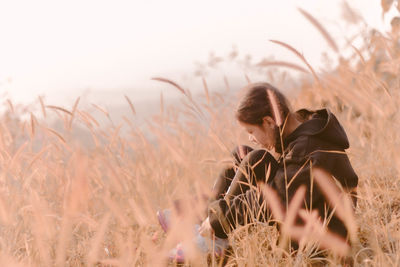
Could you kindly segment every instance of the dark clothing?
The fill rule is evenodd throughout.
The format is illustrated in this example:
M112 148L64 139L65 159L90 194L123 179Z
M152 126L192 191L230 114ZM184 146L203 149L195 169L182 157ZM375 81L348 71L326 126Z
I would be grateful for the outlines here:
M309 111L304 109L296 112L297 117L302 120L302 124L283 140L284 152L277 162L267 150L253 150L244 157L232 180L225 180L230 186L225 195L214 201L209 206L209 219L216 236L226 238L228 233L238 225L242 225L247 222L256 220L267 221L269 217L269 211L264 202L262 197L255 188L258 182L264 182L275 189L284 207L290 201L299 187L304 184L307 189L304 207L318 210L321 219L331 214L324 196L318 186L313 186L310 174L312 166L317 166L324 169L334 176L337 181L346 189L356 188L358 179L344 150L349 148L349 143L345 132L335 116L328 110ZM327 227L333 232L346 237L347 231L342 221L333 215ZM288 180L285 181L285 174ZM286 185L288 185L286 194Z
M236 173L236 171L239 167L243 159L247 154L253 150L251 147L242 145L235 148L231 153L233 161L231 165L223 169L220 173L218 178L215 183L213 187L212 193L211 200L212 201L223 198L226 194L229 188Z

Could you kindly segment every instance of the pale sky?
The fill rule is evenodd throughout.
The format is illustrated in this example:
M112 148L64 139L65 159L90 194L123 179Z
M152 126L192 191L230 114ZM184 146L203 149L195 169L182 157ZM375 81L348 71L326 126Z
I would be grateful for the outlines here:
M315 28L298 12L297 7L301 7L316 17L337 39L345 36L348 30L341 21L339 5L342 1L312 0L277 0L249 1L215 0L190 1L166 0L129 1L73 0L64 1L48 0L0 0L0 95L5 95L17 102L29 102L41 95L46 95L47 99L54 104L62 102L65 98L76 98L88 88L95 93L116 91L116 98L121 90L130 90L130 95L139 98L158 90L154 82L149 81L150 77L161 76L179 79L180 75L192 75L195 61L207 61L209 52L213 51L218 55L226 55L234 44L241 54L248 53L259 59L273 54L276 59L289 59L293 57L289 52L268 42L269 39L277 39L291 44L303 53L314 66L320 65L320 52L330 49ZM355 0L348 2L374 27L382 29L388 22L382 22L380 0Z

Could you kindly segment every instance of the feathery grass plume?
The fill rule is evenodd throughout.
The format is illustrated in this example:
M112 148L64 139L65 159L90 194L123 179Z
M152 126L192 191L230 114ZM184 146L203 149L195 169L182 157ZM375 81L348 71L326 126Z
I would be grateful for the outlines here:
M288 44L277 40L269 40L272 42L282 46L294 53L297 57L299 57L308 68L311 72L314 78L318 83L319 84L321 84L320 80L318 76L314 70L302 54L294 48Z
M305 247L307 242L309 242L310 237L315 228L315 222L318 222L318 212L315 210L310 209L310 214L308 214L306 210L302 209L300 210L299 211L299 215L305 222L304 230L303 231L303 235L299 240L299 252L301 252L302 253Z
M313 166L312 170L312 174L320 189L328 199L330 203L335 210L335 212L340 219L344 222L347 227L352 241L356 241L356 235L357 227L352 206L352 202L348 195L340 190L333 180L333 177L325 170L319 167Z
M251 82L251 80L247 74L244 74L244 76L248 84L252 83Z
M83 111L78 111L78 113L81 117L83 122L85 122L88 126L92 126L92 122L93 123L97 126L95 127L100 127L100 125L95 118L88 113L89 112Z
M283 61L274 61L270 60L264 59L262 61L256 64L256 65L261 67L272 66L286 67L292 69L305 73L309 74L309 71L308 71L304 68L294 63Z
M40 96L39 95L39 100L42 112L44 118L46 118L46 110L44 102L42 97Z
M11 213L9 205L7 205L6 201L3 196L3 194L4 193L0 192L0 222L4 225L6 226L11 224L12 223L12 219L10 215Z
M46 105L46 108L48 108L61 111L71 116L72 116L72 113L64 108L58 106L50 105Z
M107 116L105 117L109 117L109 113L106 109L99 106L99 105L92 103L91 105L101 112Z
M133 211L135 222L141 226L146 226L148 222L148 218L145 215L142 209L140 204L136 203L138 202L132 198L131 197L128 201L129 205Z
M304 203L304 199L306 191L306 187L303 185L298 188L295 193L289 204L287 205L287 209L284 216L284 220L282 224L282 234L280 238L281 245L279 246L283 247L287 247L288 238L292 238L292 229L294 229L295 225L295 221L298 213L302 204ZM296 240L300 240L300 237L297 237Z
M109 178L107 182L108 182L110 187L116 192L119 194L124 194L125 192L124 182L120 177L118 174L117 170L119 167L117 163L115 167L113 163L111 162L107 161L103 163L106 168L106 171Z
M31 132L30 130L31 138L34 138L35 134L35 123L36 119L34 115L32 114L34 113L30 113L31 130Z
M360 59L362 64L365 65L366 63L364 56L362 55L360 50L353 45L351 45L351 46L356 53Z
M112 148L117 145L117 142L120 141L120 131L122 127L122 125L120 125L113 129L111 130L109 138L109 147Z
M72 225L71 218L67 215L65 215L62 220L61 228L60 229L58 235L58 240L56 249L55 260L55 266L65 266L65 263L67 255L67 248L69 244L71 237Z
M206 81L205 77L202 77L203 86L206 97L206 99L209 106L210 103L210 98L208 86Z
M164 93L160 92L160 112L162 116L164 113L165 108L164 105L164 99L163 94Z
M124 95L124 96L127 101L129 105L133 115L136 115L136 111L133 104L127 95Z
M50 128L45 127L43 126L44 129L48 132L49 132L57 137L58 137L59 140L63 142L62 143L66 144L66 141L62 135L56 131Z
M32 202L32 210L33 214L32 221L32 228L34 239L39 251L40 261L44 263L42 264L50 267L52 262L51 255L51 243L53 237L55 233L55 229L54 225L46 214L50 212L48 207L44 201L40 199L36 192L31 192L30 199L31 204Z
M79 97L75 100L72 110L72 114L74 115L76 111L80 101L80 97Z
M267 185L262 185L262 193L271 209L273 216L277 221L282 223L283 234L289 236L293 239L299 241L304 246L304 242L317 242L321 248L327 249L331 250L341 256L345 256L348 255L350 249L346 241L342 238L326 230L314 213L310 217L309 213L301 209L300 208L306 192L305 186L300 187L296 192L295 195L290 203L287 214L284 209L275 190L274 190ZM297 215L299 215L306 222L304 226L300 226L294 225L294 222Z
M71 175L70 185L67 197L68 210L73 217L82 212L85 212L88 208L88 203L92 195L91 185L88 177L89 167L90 163L88 157L84 153L79 150L73 152L71 161L70 165L73 171Z
M27 141L21 145L12 157L6 168L8 170L13 170L16 164L18 164L21 159L22 156L24 156L23 151L24 153L25 148L28 146L29 142Z
M134 127L133 123L124 115L123 114L122 118L125 123L129 126L129 128L133 129Z
M268 89L265 90L267 90L267 94L269 101L268 101L271 105L274 119L278 127L281 127L283 123L280 106L273 91Z
M224 83L227 91L230 91L231 87L230 89L230 86L229 82L226 76L224 74Z
M159 77L155 77L150 80L153 80L167 83L173 86L179 90L182 94L184 94L189 101L192 106L193 106L192 110L198 115L202 118L204 119L204 115L202 110L199 106L194 100L189 90L184 90L184 89L176 83L168 79ZM189 104L188 107L190 107Z
M339 256L344 257L348 255L350 251L350 247L345 240L341 237L327 230L322 224L318 218L316 211L309 213L304 210L300 210L298 214L306 223L305 227L301 227L295 226L292 230L292 235L298 240L313 242L317 242L320 248L329 250L333 252ZM312 229L309 231L304 231L308 228Z
M289 208L286 213L285 219L283 225L283 232L286 233L290 233L290 229L294 226L296 217L304 201L306 192L306 188L305 185L301 185L296 191L289 204Z
M50 145L48 145L42 148L41 149L30 161L28 166L30 167L27 169L31 169L35 162L39 160L44 153L49 151L50 147Z
M25 130L27 127L28 122L26 121L24 121L20 127L20 131L23 132L25 132Z
M262 184L261 187L263 195L265 198L271 210L273 217L279 222L283 222L285 217L285 213L284 209L281 204L278 196L275 190L274 190L269 186L265 184Z
M192 119L194 106L186 98L185 102L191 109L181 106L165 107L164 125L149 118L149 126L131 127L131 132L127 135L116 127L110 130L101 122L95 121L87 110L76 110L75 119L89 130L97 146L92 149L82 149L82 153L89 159L89 169L85 174L91 196L79 202L88 204L72 214L71 198L78 199L85 191L77 180L73 182L78 165L73 158L74 150L46 130L43 126L70 120L70 115L60 110L52 109L56 116L54 120L45 114L50 112L41 101L43 116L35 124L35 138L29 138L31 112L38 118L34 110L20 104L4 102L4 111L0 117L0 239L0 266L84 266L90 253L94 265L133 266L155 266L166 265L169 250L182 240L188 240L193 233L194 218L187 219L174 229L175 233L159 234L157 240L152 239L154 233L161 233L155 214L156 210L171 207L174 200L181 197L187 201L187 207L194 210L197 203L189 200L186 193L198 195L220 172L216 165L226 158L233 145L247 142L235 123L231 113L234 105L230 98L232 92L224 91L209 93L211 105L207 106L205 90L197 103L203 109L207 109L207 126ZM357 34L357 47L364 58L351 48L348 56L331 69L318 74L325 88L307 79L293 79L299 93L290 95L298 108L307 107L314 108L324 106L332 110L346 130L351 146L347 153L359 178L358 201L354 216L357 223L357 244L351 246L339 237L328 231L316 212L300 209L297 214L306 225L294 225L288 229L293 240L299 239L299 250L296 257L280 245L278 229L265 223L250 220L248 225L236 229L230 235L232 250L227 266L292 266L317 264L335 266L345 264L338 256L347 255L354 260L354 266L400 266L399 250L400 198L399 168L400 160L398 151L400 124L398 79L395 68L400 56L397 38L389 34L385 44L377 32L362 28ZM268 201L264 202L272 212L273 219L282 223L290 216L277 196L276 208ZM107 196L125 217L128 226L124 225L104 201ZM106 214L111 216L102 240L94 241ZM260 67L250 64L245 68L248 75L258 77ZM197 254L193 266L206 266L207 256ZM177 163L167 144L176 148L183 161ZM278 74L274 67L265 73L272 78ZM202 159L213 159L217 164L202 164ZM73 143L78 136L70 135L68 141ZM92 242L98 245L97 254L93 252ZM324 258L316 253L325 248ZM261 212L254 211L255 218L261 218ZM158 130L164 138L152 134ZM24 142L28 145L18 152ZM302 61L300 65L310 72ZM331 207L328 197L323 195Z
M86 260L87 266L92 266L98 261L99 257L99 251L102 247L102 243L105 237L107 228L108 227L111 216L109 213L104 215L96 232L94 236L91 241L90 250L87 255L87 259Z
M75 100L71 113L72 114L68 122L67 127L68 130L71 130L73 121L75 117L76 112L80 99L80 97L79 97Z
M170 84L179 90L182 94L187 95L187 92L180 86L176 83L168 79L160 77L154 77L150 79L153 80L163 82Z
M217 135L214 131L210 130L209 132L208 130L208 136L213 140L214 140L217 145L224 151L229 151L229 149L227 145L223 141L220 136Z
M317 29L325 39L329 45L335 52L339 53L339 49L338 49L337 45L334 40L325 28L319 23L317 19L316 19L310 14L304 10L300 8L298 8L298 9L302 15L312 23Z
M307 164L310 164L310 159L307 159L303 164L297 171L293 176L290 181L287 185L287 187L288 189L291 185L296 179L296 178L301 172Z

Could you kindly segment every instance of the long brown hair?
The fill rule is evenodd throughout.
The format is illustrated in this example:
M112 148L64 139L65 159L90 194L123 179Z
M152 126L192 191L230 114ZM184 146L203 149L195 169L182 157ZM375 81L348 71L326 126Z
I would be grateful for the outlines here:
M236 112L236 117L239 121L250 124L257 125L262 125L264 116L269 116L275 120L277 126L281 126L291 111L289 105L287 98L277 89L268 83L252 83L245 87L246 93L240 102Z
M285 121L290 113L290 107L287 98L277 89L268 83L252 83L245 87L246 92L245 95L240 102L236 112L236 118L241 122L249 124L261 126L263 123L263 118L266 116L273 118L276 124L274 131L275 139L275 143L274 147L277 152L282 153L279 127L283 127Z

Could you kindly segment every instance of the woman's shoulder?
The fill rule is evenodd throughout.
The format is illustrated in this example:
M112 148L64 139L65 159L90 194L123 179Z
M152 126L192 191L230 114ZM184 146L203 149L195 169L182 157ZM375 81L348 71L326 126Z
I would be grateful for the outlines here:
M290 138L297 139L303 136L307 136L308 145L312 147L317 146L323 144L336 147L339 149L347 149L349 145L348 139L344 129L335 115L328 109L322 109L313 111L305 109L301 109L296 112L296 116L298 116L300 121L302 122L300 126L295 130L294 135Z

